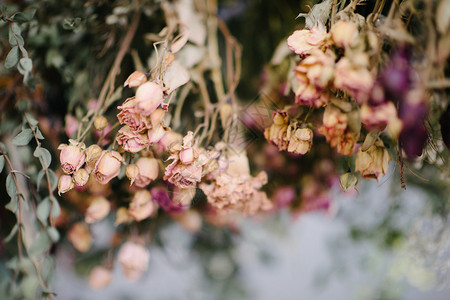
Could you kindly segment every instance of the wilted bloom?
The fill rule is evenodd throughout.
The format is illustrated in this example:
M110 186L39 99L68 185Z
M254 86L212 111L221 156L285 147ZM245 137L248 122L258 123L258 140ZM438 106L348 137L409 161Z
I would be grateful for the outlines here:
M103 151L101 156L98 160L95 166L94 173L95 177L97 181L103 184L108 183L111 179L115 177L119 174L121 165L123 162L123 158L118 152L114 151Z
M287 130L288 128L289 118L286 112L278 110L275 110L272 115L273 123L270 127L265 129L264 134L265 137L268 141L277 146L280 151L286 150L289 142L286 138Z
M195 153L195 150L191 147L189 148L188 148L181 150L179 156L180 156L180 160L183 164L187 165L193 163L195 159L195 156L199 156Z
M81 168L85 161L86 156L83 149L81 147L72 145L60 145L58 149L61 149L60 160L62 170L67 174L71 174L77 171Z
M111 270L103 266L97 266L90 272L89 279L89 286L95 289L100 289L106 286L111 282L112 278Z
M299 30L294 31L294 33L288 37L287 42L289 48L297 54L308 54L312 50L318 48L323 45L327 37L327 33L324 28L320 27L314 27L309 30L305 29Z
M86 223L93 223L99 221L103 219L109 214L111 206L110 203L105 197L101 196L95 196L90 199L90 203L85 214L85 219Z
M163 99L163 93L162 89L160 85L154 82L146 82L137 88L135 100L136 102L135 108L137 113L140 113L147 116L154 112L158 106L162 103Z
M71 176L69 175L61 175L58 182L58 194L64 193L70 190L74 187L74 184Z
M330 32L333 40L338 46L343 47L349 47L357 41L359 33L356 24L353 22L344 20L340 20L334 24Z
M312 144L313 134L312 130L308 128L302 128L296 129L291 125L288 129L287 137L289 140L289 145L287 151L298 154L304 154L308 152L311 148Z
M125 125L119 130L117 135L116 140L125 150L129 152L136 153L146 148L150 143L146 134L142 134L133 132L129 126Z
M130 88L139 86L145 82L147 81L147 77L143 72L139 71L134 71L127 79L124 83L124 87L129 86Z
M134 195L129 205L128 213L134 220L139 221L149 217L155 212L156 206L152 201L151 193L147 190L143 189L137 191Z
M118 260L122 266L125 275L128 279L132 280L136 280L140 278L146 270L147 270L150 256L149 251L143 246L139 244L132 242L127 242L123 244L118 254Z
M136 178L139 174L139 167L135 164L128 164L125 169L125 173L128 179L131 181L130 184L131 185L133 184Z
M360 171L363 178L368 179L375 179L379 182L380 177L385 176L388 170L388 164L391 159L389 154L381 140L377 140L368 150L363 152L360 148L356 156L355 167L355 172Z
M159 144L163 149L167 150L172 144L181 142L183 137L182 135L176 132L172 131L167 131L165 135L163 136L159 142Z
M374 77L368 69L368 58L367 54L358 53L353 56L351 60L346 57L341 58L336 64L334 84L336 88L346 91L360 104L366 103L368 99L374 83Z
M393 102L389 101L380 105L370 106L366 104L362 105L360 111L360 115L361 121L368 130L373 130L375 129L380 131L384 130L389 122L397 117L397 110Z
M132 131L136 132L140 132L146 129L151 128L151 121L150 116L144 115L136 112L136 101L133 97L125 101L121 106L117 106L120 111L117 116L118 119L121 124L128 125Z
M138 187L142 187L140 188L147 186L149 183L157 178L159 173L159 167L157 159L154 158L142 157L136 161L136 164L139 170L139 172L135 179L135 185Z
M74 183L78 186L83 186L87 183L89 178L89 174L85 169L81 168L73 175L73 179Z
M76 223L72 226L67 234L68 239L76 249L80 252L85 252L89 250L91 246L92 242L91 235L88 228L86 224L79 222L77 223Z

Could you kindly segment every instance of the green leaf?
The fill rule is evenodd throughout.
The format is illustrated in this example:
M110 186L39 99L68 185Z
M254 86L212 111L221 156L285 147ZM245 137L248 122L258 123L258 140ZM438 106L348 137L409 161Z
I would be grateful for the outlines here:
M4 64L5 68L11 68L15 66L18 63L19 59L19 48L18 46L14 46L10 51L7 56Z
M63 29L70 30L76 29L81 23L81 18L77 17L79 18L68 18L64 20Z
M43 253L47 251L50 247L51 246L51 242L50 238L47 233L47 232L44 231L39 233L38 237L34 240L30 247L28 251L30 255L38 256Z
M13 15L12 17L14 21L21 22L29 22L33 17L36 11L35 9L32 9L25 12L19 12Z
M32 60L29 58L21 58L19 61L18 67L17 67L20 74L25 75L26 73L30 73L32 69Z
M46 149L39 146L37 146L36 149L33 154L34 156L39 158L40 161L43 168L48 168L51 162L51 156L50 152Z
M31 300L36 299L36 295L39 285L39 281L37 276L33 275L29 275L24 278L20 284L22 292L25 298Z
M52 199L52 204L51 215L54 219L55 218L59 216L61 212L61 209L59 203L53 195L50 198L51 201Z
M4 167L5 163L5 159L3 155L0 155L0 173L1 173Z
M18 195L13 195L15 196L11 197L11 201L7 204L6 203L5 208L9 210L15 214L18 208Z
M37 176L36 183L37 191L39 191L41 184L41 182L45 175L45 170L43 169L41 169L38 174Z
M51 240L55 243L59 240L60 236L58 230L54 227L48 227L47 230L47 232Z
M9 234L4 240L5 243L8 243L16 234L19 228L19 225L16 223Z
M25 129L23 129L12 141L12 143L18 146L23 146L28 144L33 137L33 134L31 129L27 128Z
M36 127L36 136L37 138L42 140L45 139L42 133L39 129L39 128Z
M2 12L2 17L5 17L6 19L7 15L7 6L5 5L1 5L0 8L1 14Z
M49 168L48 173L50 181L50 185L51 185L52 192L55 191L58 185L58 181L59 179L55 172Z
M38 121L30 114L29 113L25 113L25 117L26 119L31 125L33 127L38 125Z
M43 224L47 224L47 220L50 214L51 206L51 202L47 196L45 199L38 204L36 214L38 218Z
M11 198L17 195L17 188L15 184L13 174L11 173L7 175L6 182L6 189L7 193Z
M9 27L8 33L9 43L12 47L15 46L23 46L24 44L24 40L20 33L20 28L16 23L12 23Z

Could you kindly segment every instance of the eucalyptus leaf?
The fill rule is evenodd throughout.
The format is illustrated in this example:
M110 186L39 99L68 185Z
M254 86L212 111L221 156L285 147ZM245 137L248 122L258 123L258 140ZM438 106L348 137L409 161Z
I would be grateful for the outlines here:
M45 199L38 204L36 213L37 217L43 224L47 224L47 220L50 214L51 206L51 202L47 196Z
M19 225L16 223L13 227L9 234L8 235L4 240L5 243L8 243L16 234L19 228Z
M11 198L17 195L17 188L14 181L13 173L9 173L6 179L6 189L7 193Z
M23 294L26 299L30 299L31 300L36 299L36 295L39 285L39 280L37 276L35 275L27 275L22 281L20 285Z
M36 136L37 138L42 140L45 139L42 133L39 129L39 128L36 127Z
M37 191L39 191L41 184L41 182L45 175L45 170L43 169L41 169L38 174L36 179L36 183Z
M7 56L4 64L5 68L11 68L15 66L18 63L19 59L19 48L18 46L14 46L10 51Z
M15 214L18 208L18 196L16 195L14 195L11 199L9 203L5 205L5 208L9 210Z
M5 159L3 155L0 155L0 173L1 173L4 167L5 163Z
M38 121L30 114L29 113L25 113L25 117L26 119L33 127L38 125Z
M50 238L47 233L47 232L44 231L39 233L38 237L34 240L29 249L29 254L34 256L38 256L43 253L47 251L50 247L51 246L51 242Z
M56 198L52 197L50 198L55 200L52 201L51 217L52 216L54 218L58 217L60 215L61 211L60 205Z
M19 12L13 15L12 17L14 21L19 22L30 22L33 17L36 11L35 9L33 9L23 12Z
M13 138L12 143L18 146L23 146L28 144L33 137L33 134L31 129L27 128L25 129L23 129L17 136Z
M47 230L47 232L51 240L55 243L59 240L60 236L58 230L54 227L48 227Z
M36 157L40 160L42 165L44 168L48 168L51 162L51 156L50 152L46 149L41 147L38 145L35 150L33 154Z
M9 43L12 47L15 46L21 45L22 46L24 45L24 41L23 37L19 34L14 33L16 32L20 32L20 27L19 29L15 29L16 25L18 28L18 25L14 23L13 22L11 26L9 26L8 34L9 42Z
M30 58L26 57L25 58L21 58L19 61L18 68L19 73L20 73L23 75L27 74L25 73L30 73L32 69L32 61Z
M55 191L58 185L58 177L54 171L50 169L49 168L48 172L50 183L52 191L52 192Z

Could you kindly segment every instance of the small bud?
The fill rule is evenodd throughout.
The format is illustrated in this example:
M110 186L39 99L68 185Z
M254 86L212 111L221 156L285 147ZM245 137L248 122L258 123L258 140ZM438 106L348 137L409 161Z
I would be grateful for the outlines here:
M67 174L71 174L77 171L84 164L86 156L82 148L77 146L69 145L70 146L60 147L61 148L62 148L60 156L60 161L62 170Z
M97 116L94 122L94 126L96 130L101 131L107 127L108 123L107 119L103 116Z
M116 215L116 219L114 225L117 226L123 223L127 223L131 221L133 219L131 219L129 214L127 208L123 207L121 207L117 210Z
M75 174L74 173L73 180L76 186L84 186L88 181L89 177L89 173L83 168L81 169L79 169Z
M118 175L120 171L121 165L123 163L123 159L121 155L116 151L103 151L101 156L98 160L95 166L94 173L96 180L101 183L106 185L110 180Z
M112 279L112 275L110 270L107 268L103 266L96 266L91 272L89 276L89 284L92 288L96 289L100 289L106 286L110 283Z
M135 179L135 183L137 187L144 187L157 178L159 173L159 168L158 161L154 158L153 158L142 157L137 160L136 165L137 165L139 170L139 174Z
M63 175L59 178L58 187L58 194L64 193L70 190L74 187L74 184L70 175Z
M164 95L162 89L160 85L154 82L146 82L137 89L135 98L136 104L135 108L137 113L140 113L147 116L154 112L158 106L162 103Z
M340 174L339 181L342 190L346 193L349 189L354 188L355 188L356 191L356 185L358 184L358 180L356 176L353 174L348 172L341 175Z
M85 214L85 219L86 223L93 223L101 220L105 218L109 213L111 205L110 204L108 200L102 196L94 196L92 199L90 204Z
M146 75L143 72L139 71L134 71L127 79L124 84L124 87L129 86L130 88L139 86L148 80L147 79Z
M134 182L134 181L139 174L139 167L135 164L130 164L126 166L125 173L127 177L131 182L130 184L131 186Z
M102 153L102 148L96 144L92 144L94 145L89 146L86 151L86 161L90 162L91 161L95 161L99 159Z

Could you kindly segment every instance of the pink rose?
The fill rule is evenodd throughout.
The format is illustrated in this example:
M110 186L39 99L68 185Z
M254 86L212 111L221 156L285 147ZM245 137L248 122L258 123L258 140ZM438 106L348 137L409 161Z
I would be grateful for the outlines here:
M85 214L85 219L86 223L93 223L99 221L103 219L109 214L111 206L110 203L105 197L101 196L93 196L95 197L91 198L91 202Z
M136 92L136 96L135 98L136 104L135 108L137 113L140 113L147 116L154 112L158 106L162 103L163 99L163 93L162 89L160 85L154 82L147 82L138 87Z
M290 36L288 37L287 42L289 48L297 54L301 55L302 54L307 54L312 50L321 46L324 42L327 36L327 32L323 29L316 27L311 28L313 29L307 30L308 29L297 30Z
M151 128L151 121L149 116L145 116L136 112L135 105L136 107L136 100L132 98L124 102L122 106L118 106L118 109L121 110L117 116L118 120L122 124L128 125L134 132L139 132Z
M150 144L147 135L133 132L130 127L126 125L121 128L118 133L119 133L116 139L119 145L122 145L125 150L129 152L136 153L146 148Z
M123 159L119 153L115 151L103 151L95 166L94 173L95 177L99 183L104 184L108 183L111 179L115 177L119 174L121 165L123 163Z
M159 167L158 162L157 160L153 158L141 157L136 161L136 165L137 165L139 169L139 173L137 177L135 179L135 185L138 187L142 187L140 188L147 186L149 183L157 178L159 173Z
M85 252L89 250L91 246L92 242L92 240L91 235L87 226L87 225L81 222L77 222L79 223L76 223L72 226L67 234L68 239L76 249L80 252Z
M83 150L80 147L76 146L70 145L68 146L63 146L60 156L60 161L62 169L66 174L71 174L79 170L84 163L86 157Z
M128 279L132 280L136 280L140 278L147 269L149 261L150 255L147 249L143 246L139 244L132 242L126 242L119 251L118 256L118 260L122 266L125 275Z
M148 137L149 141L151 144L159 142L164 136L166 134L167 130L167 128L161 125L160 125L148 131Z

